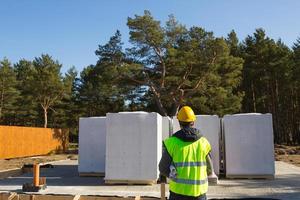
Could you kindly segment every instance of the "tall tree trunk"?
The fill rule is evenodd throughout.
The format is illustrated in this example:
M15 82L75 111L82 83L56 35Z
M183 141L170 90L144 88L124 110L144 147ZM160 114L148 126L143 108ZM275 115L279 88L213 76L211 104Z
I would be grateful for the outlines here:
M167 112L164 107L161 101L160 95L157 91L153 85L151 85L149 86L151 90L154 95L154 99L157 106L160 114L163 116L168 116L167 113Z
M295 133L296 141L294 141L298 144L300 144L300 120L299 113L297 113L298 108L299 104L297 96L297 88L295 91L295 99L293 96L293 106L292 104L293 111L292 113L294 118L293 129L294 135ZM299 111L300 113L300 108ZM294 89L293 87L292 89Z
M2 87L1 96L1 100L0 115L0 121L2 118L2 114L4 103L4 84L2 81Z
M273 116L273 121L274 131L276 135L280 135L284 134L279 130L278 118L277 120L278 117L276 107L276 100L277 98L275 92L276 94L276 85L275 85L273 80L271 80L268 82L268 86L270 93L271 98L270 100L272 101L268 103L270 104L271 102L271 106L270 110ZM286 136L285 139L286 141ZM281 142L283 141L278 141Z
M256 105L256 99L254 87L253 81L251 81L251 85L252 95L253 111L256 113L257 112Z
M47 112L48 108L43 108L44 112L44 128L47 128L48 120L47 116Z

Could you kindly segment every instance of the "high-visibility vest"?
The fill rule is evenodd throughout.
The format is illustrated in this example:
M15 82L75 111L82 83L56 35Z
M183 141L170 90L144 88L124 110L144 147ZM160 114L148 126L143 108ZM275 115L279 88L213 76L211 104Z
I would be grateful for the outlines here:
M207 171L206 157L211 150L211 146L205 137L202 137L196 141L192 142L186 142L174 136L172 136L164 141L164 143L168 152L172 158L173 164L176 169L177 174L176 178L171 178L169 186L170 191L179 194L183 195L196 197L207 193L208 188Z

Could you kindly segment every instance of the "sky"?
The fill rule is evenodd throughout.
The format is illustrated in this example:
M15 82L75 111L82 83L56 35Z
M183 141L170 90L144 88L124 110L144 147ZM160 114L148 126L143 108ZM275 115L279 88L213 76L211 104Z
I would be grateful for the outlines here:
M240 40L253 33L256 28L264 28L268 36L276 40L281 38L290 48L300 35L300 0L201 0L0 0L0 61L6 56L13 64L22 59L32 60L42 54L49 54L63 65L62 71L65 72L74 65L79 73L87 65L96 64L97 58L94 53L98 46L105 44L118 28L121 32L124 45L129 46L128 37L127 18L143 14L144 10L149 10L156 19L164 25L170 14L174 15L178 21L187 27L196 26L202 27L208 31L213 31L216 36L225 37L231 30L235 30Z

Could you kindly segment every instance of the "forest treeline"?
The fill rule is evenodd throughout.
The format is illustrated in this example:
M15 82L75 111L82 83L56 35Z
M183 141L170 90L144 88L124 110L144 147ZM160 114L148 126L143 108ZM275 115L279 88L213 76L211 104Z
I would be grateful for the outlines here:
M296 39L293 46L289 47L280 40L275 40L267 36L264 30L260 28L240 41L233 30L224 38L215 36L212 32L196 26L189 28L178 22L172 14L164 25L153 17L149 11L145 11L143 15L136 15L127 19L127 25L129 29L129 47L125 48L122 42L121 34L118 30L106 44L99 45L94 54L99 58L95 64L86 66L79 74L73 66L66 73L62 73L62 64L49 55L44 54L32 60L21 59L16 63L11 63L5 56L0 63L0 121L2 125L39 126L47 127L70 128L73 136L78 134L78 117L97 116L104 116L107 112L130 111L143 110L157 112L165 116L174 116L181 105L191 105L197 114L214 114L223 115L243 112L272 113L275 143L300 144L300 39Z

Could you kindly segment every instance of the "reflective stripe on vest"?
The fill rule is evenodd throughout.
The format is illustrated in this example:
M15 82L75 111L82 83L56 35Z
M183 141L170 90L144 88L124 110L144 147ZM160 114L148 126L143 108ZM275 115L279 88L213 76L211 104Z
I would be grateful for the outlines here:
M171 180L177 183L185 184L190 185L202 185L207 183L207 179L201 180L196 180L182 179L174 178Z
M206 162L178 162L174 163L175 168L180 167L185 167L200 166L206 166Z
M165 140L164 143L168 152L172 158L173 164L176 169L177 175L176 177L171 179L169 187L172 192L183 195L192 196L196 197L206 193L208 189L207 175L206 170L206 157L211 149L210 145L206 139L207 138L202 137L198 140L193 142L185 142L174 136Z

